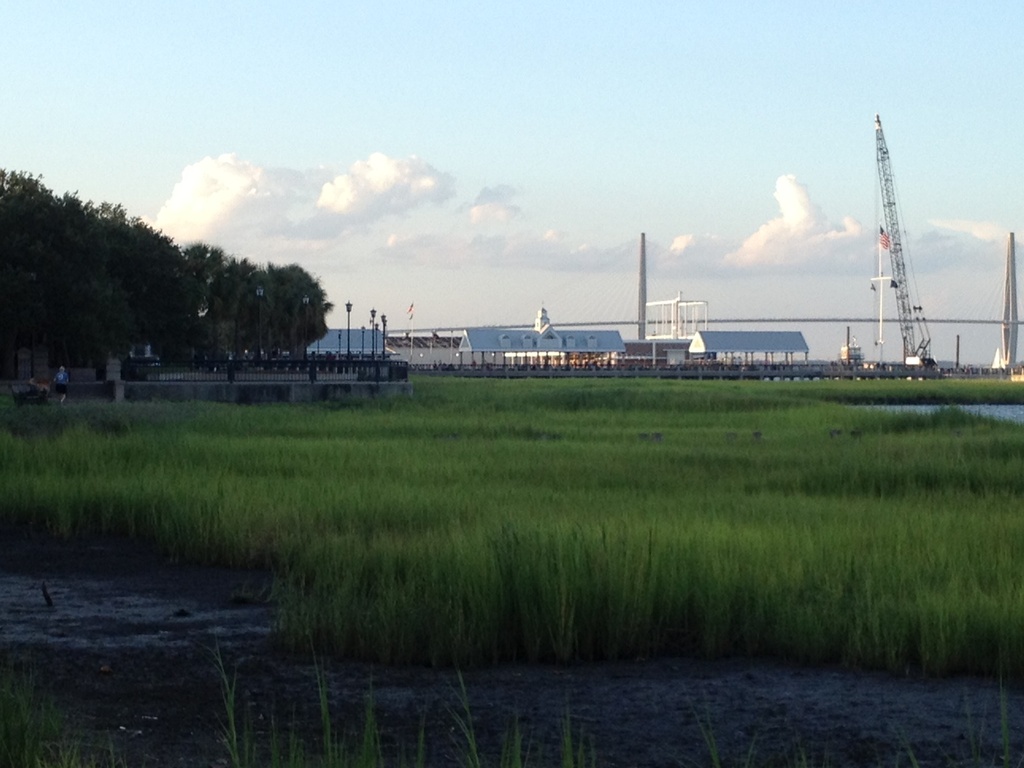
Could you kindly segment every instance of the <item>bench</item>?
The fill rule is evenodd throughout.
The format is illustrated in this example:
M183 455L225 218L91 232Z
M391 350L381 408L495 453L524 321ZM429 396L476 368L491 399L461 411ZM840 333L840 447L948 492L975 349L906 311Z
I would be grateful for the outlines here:
M46 387L42 387L34 384L11 384L10 387L13 399L16 405L37 404L44 404L48 402L49 391Z

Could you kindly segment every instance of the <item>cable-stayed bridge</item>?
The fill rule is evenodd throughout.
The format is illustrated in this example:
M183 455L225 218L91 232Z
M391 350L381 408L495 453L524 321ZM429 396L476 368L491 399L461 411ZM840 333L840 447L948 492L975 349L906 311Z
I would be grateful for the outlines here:
M880 321L875 317L755 317L717 318L707 324L712 325L729 324L738 325L771 324L850 324L856 323L876 324ZM617 326L628 327L637 325L637 318L623 320L559 321L558 327L600 327ZM1000 319L955 318L927 318L928 323L956 325L1004 325L1005 321ZM531 324L483 324L477 327L530 328ZM464 330L465 326L436 327L431 330L452 332ZM886 324L899 322L897 317L883 319ZM1022 325L1024 321L1017 321L1011 324Z

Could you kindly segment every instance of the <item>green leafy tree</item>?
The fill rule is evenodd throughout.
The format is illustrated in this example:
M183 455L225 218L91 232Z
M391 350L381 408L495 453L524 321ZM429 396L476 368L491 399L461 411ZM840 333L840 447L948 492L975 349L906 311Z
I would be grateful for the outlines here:
M107 248L108 273L125 295L126 334L117 339L116 348L123 351L133 343L150 343L156 354L175 359L187 358L204 341L200 319L200 311L204 301L203 290L187 257L172 240L137 218L129 218L122 207L103 204L97 211L97 223Z
M247 259L230 256L216 246L196 242L184 248L117 205L84 203L74 194L56 196L35 176L0 169L0 371L4 377L14 377L17 348L44 345L50 350L51 363L78 366L100 365L109 354L125 355L134 344L147 343L162 357L181 360L197 354L215 356L251 354L258 345L257 334L262 324L264 348L300 354L308 343L326 332L325 315L332 307L318 281L298 265L258 267ZM257 285L263 288L262 300L257 297Z
M48 244L33 233L47 231L47 215L55 209L53 195L34 177L0 170L0 349L3 353L0 375L6 378L13 378L15 371L15 352L20 347L31 347L40 342L45 324L46 305L40 279L42 255L49 248Z
M124 332L124 293L106 271L107 247L96 231L94 211L70 193L58 198L34 176L0 170L0 273L6 278L0 291L3 363L5 374L12 375L17 347L46 344L55 360L72 365L88 365L101 358Z

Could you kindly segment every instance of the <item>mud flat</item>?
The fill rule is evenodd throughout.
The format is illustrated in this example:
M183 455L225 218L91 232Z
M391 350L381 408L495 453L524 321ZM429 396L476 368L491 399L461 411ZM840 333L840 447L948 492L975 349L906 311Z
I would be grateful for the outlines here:
M275 650L272 637L273 607L266 600L271 574L170 563L145 544L113 536L60 540L21 526L0 526L0 654L32 668L38 685L52 695L83 744L123 756L129 765L211 766L228 756L222 741L223 692L215 660L217 653L237 682L237 699L252 723L256 739L266 743L272 730L286 736L292 730L316 753L321 736L316 674L324 674L336 730L359 732L371 691L385 754L413 754L420 729L425 729L428 766L459 766L466 747L455 717L464 715L459 673L452 669L394 668L285 654ZM477 743L494 765L508 727L517 719L533 764L557 764L566 714L574 734L592 745L601 766L670 766L707 763L708 750L701 726L711 726L719 751L727 759L744 760L753 746L756 761L809 759L810 765L891 765L910 748L921 766L1003 762L1001 699L1005 697L1014 763L1024 754L1024 694L1020 687L977 678L923 679L910 670L903 676L835 668L807 668L766 660L667 658L584 665L511 665L462 672ZM42 591L44 582L53 605L48 606Z

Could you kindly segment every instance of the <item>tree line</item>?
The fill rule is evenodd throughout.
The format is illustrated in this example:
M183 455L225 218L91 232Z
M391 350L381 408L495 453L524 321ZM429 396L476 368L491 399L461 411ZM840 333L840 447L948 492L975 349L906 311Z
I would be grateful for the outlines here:
M326 333L326 315L332 308L318 280L298 265L257 265L246 259L226 254L221 248L202 243L181 246L117 204L82 202L76 194L55 195L37 176L0 169L0 378L15 378L18 348L47 347L51 365L86 367L102 365L108 356L126 357L137 345L149 345L155 355L174 360L208 357L244 356L275 351L301 355L308 344Z

